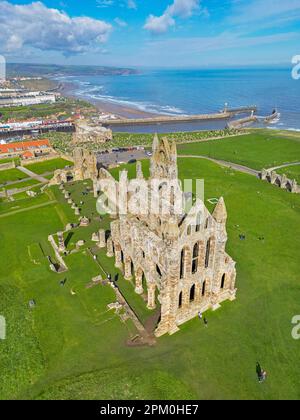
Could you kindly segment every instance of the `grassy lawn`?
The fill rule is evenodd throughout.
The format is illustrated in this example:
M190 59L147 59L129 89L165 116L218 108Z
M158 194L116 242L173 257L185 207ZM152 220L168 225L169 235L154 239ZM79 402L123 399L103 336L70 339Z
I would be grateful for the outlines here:
M49 180L51 180L53 178L53 174L49 175L42 176L46 179Z
M275 170L279 174L286 174L288 178L293 180L294 178L300 185L300 165L294 165L296 166L291 166Z
M14 196L15 201L4 201L0 202L0 215L5 214L11 212L27 209L31 207L40 205L45 203L51 201L48 195L44 194L40 194L35 197L28 197L26 193L27 192L23 192L15 195ZM3 222L1 219L1 226Z
M29 177L17 169L10 169L8 170L0 171L0 185L8 182L11 181L11 182L21 180Z
M5 280L5 278L1 278L0 291L1 296L0 303L0 314L5 317L7 322L6 341L0 343L1 350L0 355L1 371L0 375L1 379L0 384L0 399L10 399L14 397L21 388L31 386L38 378L44 368L44 364L43 355L36 337L34 333L34 315L29 309L19 288L13 285L11 276Z
M22 182L18 182L14 184L6 185L4 188L4 189L9 190L15 189L19 189L40 184L40 182L33 179L29 179L27 180Z
M53 159L37 163L26 165L26 168L35 173L40 175L49 172L53 172L58 169L63 169L67 166L73 166L73 162L64 159L58 158L54 158L56 159Z
M206 181L206 199L224 195L229 213L228 228L229 239L228 251L238 263L238 296L236 302L224 304L218 312L208 314L209 326L206 330L197 318L184 325L176 335L159 339L157 346L152 348L129 348L125 344L129 329L112 313L106 311L106 305L115 299L110 287L98 286L91 289L84 288L100 269L85 250L67 257L68 272L60 275L51 272L46 256L52 254L46 239L48 234L57 232L73 214L63 198L56 204L8 217L1 221L0 239L5 245L0 256L0 284L10 298L4 299L1 310L8 316L11 334L8 340L0 343L1 377L1 397L91 399L120 398L201 398L249 399L300 398L299 359L299 343L291 338L291 319L299 310L299 259L300 233L299 228L300 198L247 175L225 169L205 160L179 159L179 169L182 177L204 177ZM142 318L145 311L141 297L133 295L133 286L120 277L121 288ZM258 385L254 367L258 360L268 372L270 377L264 385ZM101 250L98 259L108 272L115 273L113 259L108 259ZM72 194L76 202L82 196L83 184L74 184ZM36 299L37 305L31 312L28 308L28 299ZM91 196L84 212L90 215L93 207ZM67 282L65 288L59 287L59 281L66 278ZM239 241L239 233L246 233L246 241ZM9 303L13 298L14 304L13 310L9 311ZM55 187L51 193L57 197L60 193ZM22 368L17 375L12 374L21 364ZM70 288L76 291L76 296L71 296ZM130 175L135 169L129 164ZM262 234L266 241L257 240ZM16 327L22 317L23 323ZM145 169L149 162L143 162ZM24 333L19 336L20 327Z
M182 155L204 155L210 157L240 164L259 170L276 166L283 164L296 162L300 160L300 133L291 136L288 132L281 132L270 130L252 130L251 134L220 140L182 145L178 145L178 153Z
M3 164L8 163L15 162L17 166L20 162L20 159L18 158L9 158L1 159L0 157L0 165Z

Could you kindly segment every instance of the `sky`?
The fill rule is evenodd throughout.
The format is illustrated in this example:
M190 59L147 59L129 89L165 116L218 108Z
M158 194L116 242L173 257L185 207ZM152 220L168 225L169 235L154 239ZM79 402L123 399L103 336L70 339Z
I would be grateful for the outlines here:
M202 68L272 65L286 65L291 63L292 57L300 53L300 0L83 0L46 0L39 2L16 0L0 1L0 53L10 62L48 63L63 64L82 64L127 67L162 67L185 68L191 67Z

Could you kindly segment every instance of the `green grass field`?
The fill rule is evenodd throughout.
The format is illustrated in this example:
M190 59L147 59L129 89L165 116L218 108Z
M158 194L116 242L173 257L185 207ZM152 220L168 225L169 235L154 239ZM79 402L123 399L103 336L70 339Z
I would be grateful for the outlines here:
M29 177L17 169L10 169L8 170L0 171L0 185L8 182L11 181L11 182L21 180L26 178Z
M14 195L15 201L8 201L0 202L0 216L8 213L17 211L24 210L28 211L28 208L35 206L38 206L43 205L48 202L53 200L49 199L48 195L44 194L40 194L33 198L27 196L26 192L23 192L18 194ZM22 200L18 200L18 196L20 194Z
M10 163L14 161L16 164L17 165L19 164L20 160L19 158L4 158L6 159L0 158L0 166L1 164Z
M79 239L86 239L86 244L80 251L65 258L69 271L63 274L52 273L46 256L55 257L46 237L78 219L57 187L48 188L34 199L21 195L15 202L0 202L0 242L2 246L0 256L0 315L7 317L7 340L0 342L0 399L240 399L300 399L300 377L299 342L291 338L293 316L299 313L299 301L300 197L277 188L252 176L221 167L204 159L178 158L180 178L205 178L205 205L213 210L208 198L224 196L228 212L228 252L237 262L237 301L224 303L221 309L207 314L209 325L207 330L197 318L185 324L177 335L161 337L155 347L127 347L126 340L136 332L130 321L125 324L112 312L107 312L107 304L116 301L110 286L98 286L87 290L86 285L102 271L86 249L92 246L91 235L100 228L109 229L109 220L106 216L100 223L96 210L93 194L82 195L91 185L90 181L68 184L67 188L78 205L82 201L82 213L91 219L90 227L73 229L67 246L71 251ZM214 151L218 158L233 161L234 157L251 167L272 166L275 160L297 159L299 139L287 134L285 138L272 132L268 140L261 134L241 137L216 143ZM119 286L141 320L145 321L152 312L148 311L142 298L134 293L133 285L124 279L104 250L99 250L96 255L103 268L112 275L119 274ZM266 384L258 384L255 369L257 360L269 372ZM128 168L130 178L134 176L136 165L125 165L112 171L117 178L120 168ZM246 145L250 142L257 150L256 156L252 150L246 155ZM145 175L149 174L149 161L142 161ZM30 310L27 303L33 298L37 306ZM186 145L187 150L197 155L190 147L199 145ZM68 280L64 288L59 284L62 279ZM246 241L239 240L240 234L246 234ZM272 146L267 154L266 142ZM74 297L70 294L71 289L77 293ZM288 167L295 170L300 167Z
M286 174L288 178L293 180L294 178L300 185L300 165L297 165L293 166L289 166L284 168L278 169L275 171L279 174Z
M73 162L63 159L59 158L55 158L55 159L48 160L41 162L30 164L25 167L29 169L29 170L39 175L49 172L53 172L58 169L63 169L67 166L73 166Z
M115 299L111 288L103 286L86 289L86 284L99 273L99 268L85 249L65 258L70 271L59 275L50 271L47 255L53 255L46 236L59 230L68 222L77 219L56 187L31 201L17 202L28 211L0 218L0 242L5 245L0 254L0 284L2 296L0 309L7 317L9 335L7 341L0 341L1 387L0 398L77 399L134 399L139 398L162 399L221 399L300 399L299 356L299 342L291 338L291 318L299 312L299 298L300 197L278 189L251 176L220 167L206 160L179 158L179 169L181 178L205 178L205 198L224 196L229 214L228 227L228 251L237 262L238 277L237 281L238 293L236 301L225 303L219 311L206 314L210 324L206 330L197 318L185 324L177 335L161 337L155 347L127 347L125 343L133 327L123 324L113 313L107 312L106 305ZM89 184L78 183L68 186L75 201L85 200L83 213L92 218L95 209L92 194L83 199L82 192ZM134 295L131 285L120 276L121 287L141 318L145 319L148 315L141 297ZM269 373L268 381L262 385L257 383L255 365L258 360ZM101 250L97 258L108 272L115 273L113 259L108 259ZM94 227L107 226L107 219L86 230L76 231L76 238L89 237ZM58 201L54 204L28 210L36 202ZM31 299L36 299L36 308L30 310L27 303ZM68 281L63 289L58 282L65 277ZM239 233L246 234L246 241L240 241ZM134 165L128 165L131 177L134 172ZM147 174L149 163L145 161L143 165ZM76 291L76 296L71 296L70 288ZM264 236L265 241L259 241L259 236ZM206 201L210 210L214 207Z
M4 189L9 190L15 189L19 189L31 186L35 186L35 185L39 184L39 182L33 179L29 179L27 180L22 182L18 182L13 184L7 185L4 188Z
M300 161L300 133L293 134L286 132L281 132L270 130L251 130L251 134L247 135L219 140L215 140L204 142L187 144L178 146L178 153L182 155L201 155L236 163L259 170L276 166L287 163L291 163Z

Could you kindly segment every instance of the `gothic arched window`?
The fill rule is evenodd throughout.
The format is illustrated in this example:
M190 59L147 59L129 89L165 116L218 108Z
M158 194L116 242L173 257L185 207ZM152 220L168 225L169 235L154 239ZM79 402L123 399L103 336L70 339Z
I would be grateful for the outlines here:
M183 279L184 275L184 265L185 255L185 251L183 248L181 252L180 268L180 279Z
M206 288L206 281L204 281L202 287L202 296L205 296Z
M210 255L211 244L211 240L210 238L207 242L206 249L205 264L205 268L208 268L209 267Z
M192 272L193 274L197 272L198 270L199 251L199 243L197 242L194 246L193 251L192 268Z
M194 284L191 288L190 293L190 302L193 302L195 299L195 286Z
M182 306L182 299L183 295L181 291L179 295L178 307L181 308Z
M222 277L221 284L221 289L224 289L225 285L226 275L225 272Z
M196 222L196 232L199 232L200 231L201 223L201 215L200 211L197 215Z

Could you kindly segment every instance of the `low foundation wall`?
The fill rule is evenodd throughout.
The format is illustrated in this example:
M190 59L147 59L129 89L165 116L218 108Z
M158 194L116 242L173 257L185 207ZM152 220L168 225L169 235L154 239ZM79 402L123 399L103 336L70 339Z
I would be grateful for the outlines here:
M3 163L1 165L1 159L0 161L0 171L2 171L15 168L16 166L14 160L13 162Z
M284 189L288 191L289 192L299 194L300 192L300 186L298 185L296 180L292 180L288 178L285 174L281 175L277 173L273 170L269 170L263 169L260 173L259 175L261 180L265 181L282 189Z
M32 159L21 160L20 165L25 167L25 166L29 165L33 163L37 163L46 161L54 159L59 157L59 154L55 153L57 152L52 152L51 154L34 158Z

